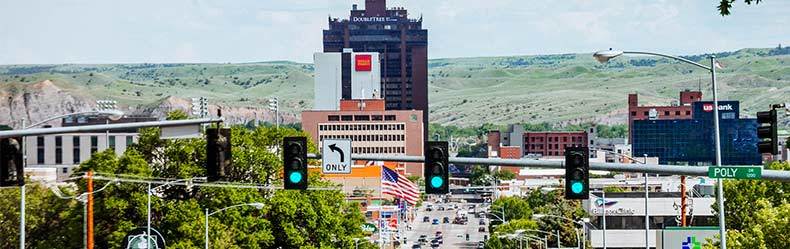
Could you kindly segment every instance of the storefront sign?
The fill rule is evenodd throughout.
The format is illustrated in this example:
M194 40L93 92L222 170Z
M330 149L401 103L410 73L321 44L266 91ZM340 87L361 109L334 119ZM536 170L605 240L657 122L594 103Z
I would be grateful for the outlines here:
M358 71L371 71L372 67L372 56L369 54L359 54L355 55L355 70Z

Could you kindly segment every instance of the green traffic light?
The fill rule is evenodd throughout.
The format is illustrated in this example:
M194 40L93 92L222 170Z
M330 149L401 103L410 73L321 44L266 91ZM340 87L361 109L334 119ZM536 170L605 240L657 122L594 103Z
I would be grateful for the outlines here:
M443 181L442 177L438 176L433 176L431 179L431 186L434 188L439 188L443 186Z
M291 183L297 183L301 182L303 177L301 173L302 172L291 172L289 176L289 181L290 179Z
M583 189L583 184L580 182L573 182L571 186L571 191L576 194L578 194L582 193Z

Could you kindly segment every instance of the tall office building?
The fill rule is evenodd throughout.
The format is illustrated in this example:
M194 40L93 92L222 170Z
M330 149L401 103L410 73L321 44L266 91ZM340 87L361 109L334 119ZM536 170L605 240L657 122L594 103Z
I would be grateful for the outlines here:
M356 4L352 6L349 19L328 18L329 29L323 31L323 38L324 52L341 52L346 48L351 48L355 52L378 52L380 56L381 80L381 93L385 100L385 107L389 110L421 110L423 114L423 126L428 128L427 49L427 30L422 28L422 18L416 19L409 19L406 9L398 7L387 9L385 0L365 0L365 9L358 9ZM427 137L427 129L424 129L424 137Z

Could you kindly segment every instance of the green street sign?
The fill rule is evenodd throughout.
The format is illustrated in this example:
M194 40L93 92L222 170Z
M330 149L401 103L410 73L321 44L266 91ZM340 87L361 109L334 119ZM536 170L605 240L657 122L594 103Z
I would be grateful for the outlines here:
M378 230L375 224L367 223L361 224L363 232L374 233Z
M718 167L712 166L708 168L708 176L712 178L722 178L745 179L760 179L762 175L762 167L756 166L728 166Z

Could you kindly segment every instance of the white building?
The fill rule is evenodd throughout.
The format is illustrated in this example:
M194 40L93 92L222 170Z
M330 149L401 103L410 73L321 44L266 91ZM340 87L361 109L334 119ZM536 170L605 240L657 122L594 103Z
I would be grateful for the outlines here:
M314 101L314 106L312 110L339 110L339 100L344 99L377 99L383 96L381 92L380 61L378 52L354 52L350 49L346 49L341 53L334 52L320 53L314 53L315 76Z
M606 248L645 248L645 201L643 192L627 192L625 193L607 193L603 200L600 193L594 193L590 199L582 202L583 207L590 215L590 222L592 226L587 226L587 235L593 248L604 248L603 212L606 212ZM679 226L680 214L680 192L651 192L648 201L648 209L650 228L647 234L650 247L656 247L656 236L662 236L665 229L671 230ZM709 229L718 224L711 207L715 202L715 198L694 195L687 198L687 219L689 226ZM681 244L673 245L665 244L663 248L681 248ZM697 238L703 242L705 238Z
M25 138L26 156L26 172L32 179L48 181L59 181L70 177L73 169L83 162L89 160L92 154L96 152L108 149L113 149L117 155L123 154L127 147L138 140L138 133L94 133L67 133L63 134L36 136L29 136Z

